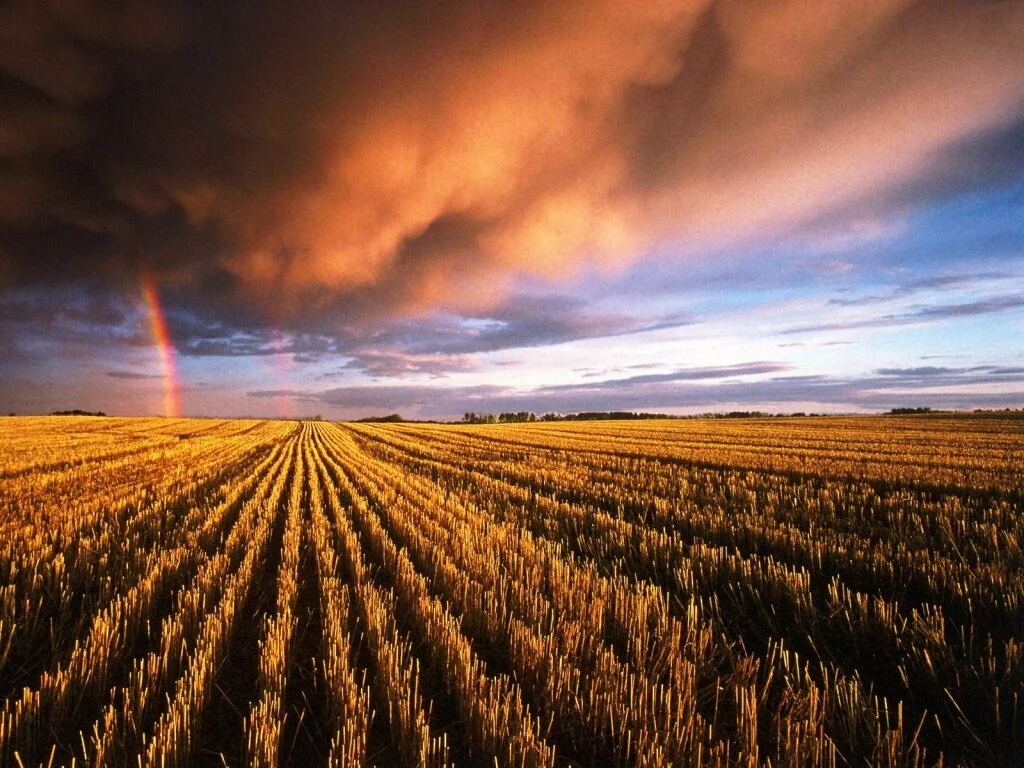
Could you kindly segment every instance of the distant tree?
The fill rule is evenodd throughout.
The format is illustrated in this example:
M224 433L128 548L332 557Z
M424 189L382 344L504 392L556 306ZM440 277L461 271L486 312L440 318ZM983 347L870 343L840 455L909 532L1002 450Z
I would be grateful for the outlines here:
M384 416L374 416L357 419L357 423L395 423L404 422L405 420L398 412Z
M498 417L498 421L502 423L524 423L532 421L536 421L536 416L534 413L527 411L521 411L517 412L509 412L501 413Z
M618 420L667 419L674 419L679 417L661 413L634 412L620 411L598 412L581 412L565 415L552 412L545 413L540 416L531 411L520 411L516 412L504 412L497 414L482 414L474 412L465 412L460 423L475 424L496 423L528 423L532 422Z

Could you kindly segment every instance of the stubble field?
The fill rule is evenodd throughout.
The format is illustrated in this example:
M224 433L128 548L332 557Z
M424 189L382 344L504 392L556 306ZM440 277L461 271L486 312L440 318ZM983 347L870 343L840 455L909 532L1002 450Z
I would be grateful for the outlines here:
M897 766L1024 765L1024 419L933 416L549 423L471 426L56 417L0 419L0 765L153 766L571 766Z

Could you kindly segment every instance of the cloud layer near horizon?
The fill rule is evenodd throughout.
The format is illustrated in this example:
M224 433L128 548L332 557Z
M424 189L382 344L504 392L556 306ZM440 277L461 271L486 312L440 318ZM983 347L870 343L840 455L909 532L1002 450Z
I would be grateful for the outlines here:
M351 316L400 317L435 308L473 312L499 306L521 274L557 279L584 270L619 270L656 244L678 243L682 252L753 238L780 237L798 230L827 239L847 225L870 228L873 217L967 186L999 183L1024 170L1018 142L1024 117L1024 5L1013 2L721 2L329 3L121 3L19 0L0 13L0 286L79 280L132 283L143 270L198 302L257 306L281 321L343 305Z
M491 413L524 411L565 413L623 410L651 411L679 409L717 411L748 407L751 402L781 413L806 408L833 411L888 410L908 401L944 410L1004 406L1008 391L1019 388L1024 379L1024 369L989 366L880 369L859 376L791 375L787 365L763 360L729 366L680 369L667 374L630 376L593 383L547 386L524 392L498 384L442 388L419 384L344 387L322 390L251 390L246 396L257 401L284 398L316 407L330 407L345 416L399 412L419 418L453 419L468 410Z

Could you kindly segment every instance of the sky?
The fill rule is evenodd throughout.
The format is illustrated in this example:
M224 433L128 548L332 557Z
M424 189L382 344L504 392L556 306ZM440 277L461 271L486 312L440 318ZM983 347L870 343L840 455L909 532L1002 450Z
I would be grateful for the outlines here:
M458 419L464 412L633 410L685 414L728 411L876 412L905 406L962 409L1024 406L1024 2L872 0L580 1L189 2L76 0L13 0L0 8L0 413L44 413L75 408L112 414L353 418L397 412L407 418Z

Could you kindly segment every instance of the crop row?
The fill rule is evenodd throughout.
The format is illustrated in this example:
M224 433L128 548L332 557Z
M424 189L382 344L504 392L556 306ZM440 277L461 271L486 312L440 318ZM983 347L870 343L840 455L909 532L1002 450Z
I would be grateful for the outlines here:
M1013 424L1001 431L982 419L966 422L959 455L941 444L947 422L879 419L836 421L846 432L831 440L820 422L520 425L467 426L112 420L111 431L136 437L119 446L88 420L32 423L38 440L68 446L63 470L59 451L32 452L24 434L0 461L0 498L15 500L0 518L6 538L0 556L0 764L25 766L372 765L852 766L1012 765L1024 758L1024 530L1013 466L1022 444Z

